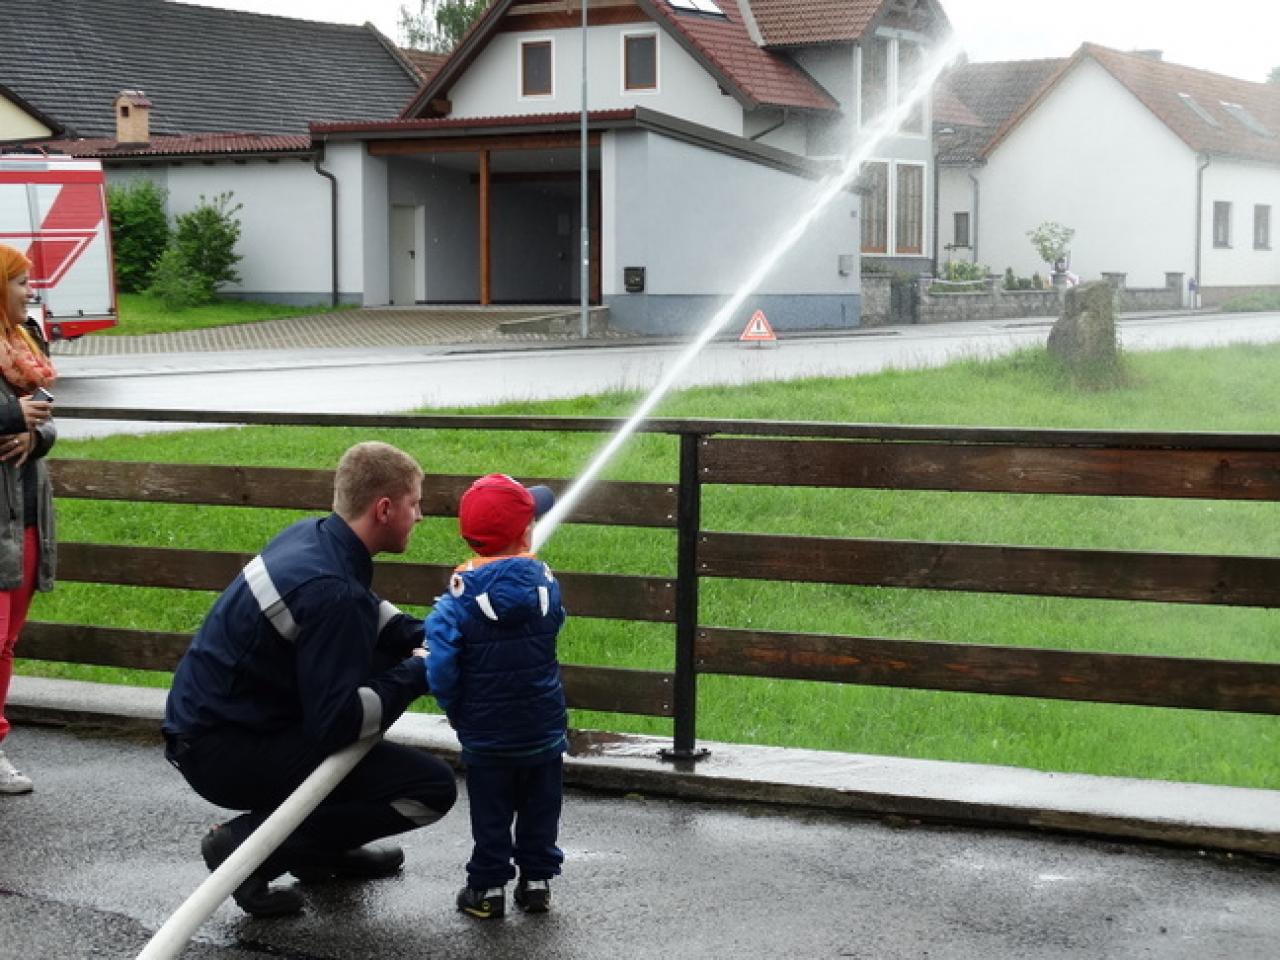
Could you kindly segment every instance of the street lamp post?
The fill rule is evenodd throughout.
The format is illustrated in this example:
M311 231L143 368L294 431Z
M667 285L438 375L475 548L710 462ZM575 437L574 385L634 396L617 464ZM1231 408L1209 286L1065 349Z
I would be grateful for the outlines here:
M588 25L587 0L581 0L582 6L581 39L581 73L580 186L580 336L585 339L589 331L589 264L590 258L588 218L589 214L588 177L589 150L588 145L588 89L587 66Z

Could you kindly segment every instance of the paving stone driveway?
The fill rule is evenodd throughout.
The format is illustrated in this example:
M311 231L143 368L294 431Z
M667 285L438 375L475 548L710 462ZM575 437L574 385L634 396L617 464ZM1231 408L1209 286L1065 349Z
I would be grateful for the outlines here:
M204 329L150 335L88 336L53 344L54 356L92 356L265 349L346 348L491 343L519 344L534 341L579 341L578 309L561 306L480 307L460 305L444 307L373 307ZM629 334L609 329L593 333L593 339L629 339ZM535 323L540 318L549 318L548 324Z

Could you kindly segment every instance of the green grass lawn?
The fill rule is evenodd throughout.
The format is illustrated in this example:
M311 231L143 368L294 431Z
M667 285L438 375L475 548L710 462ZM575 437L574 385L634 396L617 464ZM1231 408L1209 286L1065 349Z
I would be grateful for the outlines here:
M1038 768L1280 788L1280 718L757 679L707 676L700 679L699 738L1016 765ZM1280 345L1129 355L1126 386L1108 392L1082 392L1065 385L1040 350L992 361L967 361L936 370L684 391L664 400L658 416L1116 429L1272 432L1280 402ZM1261 661L1280 660L1280 611L740 581L703 581L700 622L720 626ZM702 525L714 530L1280 556L1280 504L912 492L721 487L707 489ZM295 514L286 511L61 501L60 536L67 540L255 551ZM60 443L59 456L331 468L347 445L368 436L349 429L247 428ZM605 437L489 432L387 431L378 436L413 452L431 473L576 476ZM162 630L194 630L212 599L211 594L66 583L36 600L35 618ZM565 525L542 550L556 569L673 575L675 536L669 532ZM564 662L670 670L674 635L670 626L572 618L573 597L560 651ZM677 476L677 446L671 438L637 435L605 472L609 478L671 482ZM504 405L494 412L626 416L639 397L612 394L564 402ZM424 520L407 559L451 563L463 556L452 520ZM163 684L168 677L24 661L22 672ZM669 720L575 712L574 725L670 734Z
M137 294L118 294L119 325L94 334L110 336L154 334L223 326L330 312L336 308L325 305L294 307L253 301L221 300L213 304L196 306L174 311L166 308L159 299ZM335 309L350 309L344 306Z

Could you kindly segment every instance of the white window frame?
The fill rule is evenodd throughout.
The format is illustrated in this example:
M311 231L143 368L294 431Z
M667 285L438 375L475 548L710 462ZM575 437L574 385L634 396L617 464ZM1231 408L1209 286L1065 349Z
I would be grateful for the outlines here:
M661 84L661 46L658 30L631 30L620 33L619 42L620 91L624 96L633 95L653 95L660 92ZM627 86L626 68L627 64L627 39L635 37L652 37L654 46L654 86L631 88Z
M929 167L927 161L907 161L885 156L868 159L867 164L882 163L887 166L886 179L886 249L882 252L868 252L861 248L861 213L859 217L858 236L860 255L864 258L887 258L902 257L919 259L929 256L932 249L931 205ZM917 252L900 251L897 225L898 217L898 190L899 170L902 166L921 168L921 250Z
M555 69L556 61L555 38L549 35L547 36L521 38L516 46L516 96L519 101L530 102L546 102L555 98ZM524 50L527 45L548 45L550 52L550 92L545 94L524 94Z

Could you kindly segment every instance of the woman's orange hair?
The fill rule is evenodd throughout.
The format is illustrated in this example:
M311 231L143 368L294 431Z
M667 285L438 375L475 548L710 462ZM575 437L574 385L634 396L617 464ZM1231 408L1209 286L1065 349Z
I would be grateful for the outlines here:
M5 284L24 273L29 272L33 266L30 260L18 250L5 244L0 244L0 283ZM0 295L0 321L5 329L14 329L22 322L23 318L12 318L8 316L7 307L7 297Z

